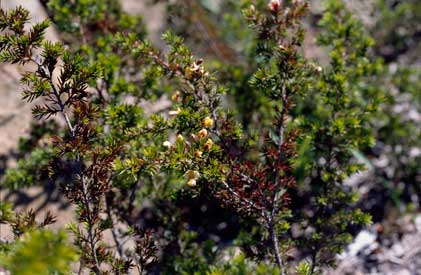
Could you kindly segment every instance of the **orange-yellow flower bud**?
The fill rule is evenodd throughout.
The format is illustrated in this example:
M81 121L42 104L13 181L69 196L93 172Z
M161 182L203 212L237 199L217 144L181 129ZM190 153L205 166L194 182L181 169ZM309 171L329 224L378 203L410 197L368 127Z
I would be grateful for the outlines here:
M209 138L205 143L204 147L206 151L207 150L210 150L212 148L213 144L213 143L212 139Z
M282 1L280 0L270 0L269 4L268 5L269 9L273 12L278 12L281 7L282 3Z
M205 138L208 134L208 131L205 129L203 129L198 132L198 136L201 138Z

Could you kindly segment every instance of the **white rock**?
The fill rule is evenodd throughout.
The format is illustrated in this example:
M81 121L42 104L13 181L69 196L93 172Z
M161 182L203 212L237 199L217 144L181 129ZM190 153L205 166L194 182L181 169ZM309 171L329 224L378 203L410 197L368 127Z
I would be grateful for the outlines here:
M340 254L339 257L343 259L344 258L350 256L355 256L361 251L365 248L370 247L370 248L375 247L374 245L376 241L377 235L373 233L368 230L362 230L356 237L352 243L347 247L346 251Z
M421 232L421 214L419 215L417 215L414 221L414 223L418 232Z

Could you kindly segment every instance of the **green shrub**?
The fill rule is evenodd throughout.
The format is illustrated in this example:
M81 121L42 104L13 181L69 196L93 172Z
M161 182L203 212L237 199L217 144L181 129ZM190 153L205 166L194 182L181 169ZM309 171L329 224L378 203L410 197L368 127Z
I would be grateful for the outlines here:
M383 89L389 76L382 63L372 52L373 42L362 25L340 1L325 1L325 11L319 23L318 45L328 53L328 62L310 60L303 55L305 32L303 20L308 12L308 4L303 1L226 1L223 8L234 12L222 15L220 32L211 31L214 22L221 18L216 7L198 3L190 6L183 2L169 5L169 9L182 5L210 16L204 28L213 35L214 54L204 53L206 60L196 58L182 38L169 31L161 36L167 45L166 51L160 51L145 39L145 29L140 18L124 13L117 1L71 1L51 0L48 4L51 19L56 25L66 46L44 40L49 20L28 27L29 12L21 8L0 12L0 61L35 65L35 69L22 75L23 99L29 102L40 99L33 109L34 116L43 121L57 117L65 123L42 122L34 125L29 139L20 141L21 156L16 168L8 169L2 184L17 189L52 181L76 207L76 222L66 226L75 243L67 246L63 232L53 233L42 228L53 221L52 216L40 225L36 223L33 212L14 215L2 205L2 221L14 227L15 241L1 249L1 264L14 274L26 274L15 264L23 254L28 255L24 268L34 266L39 274L68 273L68 263L76 260L75 251L79 255L78 268L94 274L128 274L130 270L143 274L322 274L322 267L335 265L335 257L352 239L352 233L371 222L370 216L357 207L358 194L344 184L344 180L365 168L360 156L374 146L377 140L392 129L375 128L386 100L393 101ZM396 75L392 80L404 86L412 71ZM50 249L50 253L39 255L26 251L31 248ZM182 24L174 27L187 37L191 32ZM106 231L111 232L113 245L103 239ZM131 248L123 244L127 240L133 241ZM203 24L200 20L189 23Z

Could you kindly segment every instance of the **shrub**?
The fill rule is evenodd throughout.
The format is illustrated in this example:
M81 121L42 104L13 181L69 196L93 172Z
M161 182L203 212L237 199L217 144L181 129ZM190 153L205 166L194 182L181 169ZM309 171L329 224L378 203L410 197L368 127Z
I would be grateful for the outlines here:
M48 3L52 19L61 33L66 46L43 39L49 20L28 27L29 12L21 8L0 12L0 61L35 65L35 69L24 74L21 80L24 85L23 97L27 102L37 101L32 113L43 122L34 125L30 138L20 142L22 157L16 168L10 168L2 182L12 189L53 181L76 207L76 222L66 225L74 240L73 245L65 244L63 232L53 233L42 228L54 220L50 217L38 227L33 213L13 215L2 205L2 221L29 235L16 234L15 242L2 249L3 265L14 274L27 274L15 269L13 262L31 247L56 251L57 261L49 256L41 259L31 254L23 268L38 260L39 274L67 273L67 263L75 260L75 250L79 256L79 271L87 270L94 274L128 274L132 269L141 274L321 274L323 266L334 266L334 256L352 240L352 233L371 222L370 216L356 207L359 195L343 184L344 180L365 167L354 157L375 144L373 120L384 97L381 83L386 72L381 61L372 54L373 41L341 1L325 1L325 11L320 23L319 45L329 53L327 65L318 64L302 55L305 32L303 21L309 6L303 1L243 1L243 19L233 14L226 25L247 21L250 30L232 29L234 35L247 42L239 49L233 49L233 56L245 56L246 62L229 61L226 69L211 57L206 61L195 57L180 37L168 31L162 36L168 48L161 52L145 39L145 30L140 18L130 16L122 11L117 1L67 1L53 0ZM103 236L110 231L114 244L108 244ZM223 74L206 68L219 67ZM234 10L241 5L229 1ZM124 245L130 239L134 245Z

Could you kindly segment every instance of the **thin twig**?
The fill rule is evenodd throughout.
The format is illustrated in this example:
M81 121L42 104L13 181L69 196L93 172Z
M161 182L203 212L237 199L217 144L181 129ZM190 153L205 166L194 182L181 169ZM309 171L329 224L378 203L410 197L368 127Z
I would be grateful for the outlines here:
M281 270L281 274L285 274L283 267L284 263L279 248L279 242L274 225L278 200L279 200L280 188L280 173L278 167L280 163L281 159L282 147L284 143L284 122L287 110L287 96L285 82L285 75L283 82L282 80L281 91L282 109L277 130L278 134L277 155L277 159L275 167L276 171L274 186L275 184L275 190L272 198L270 216L268 221L269 233L271 237L272 242L275 254L276 261L278 265Z
M88 197L88 192L86 183L82 176L81 180L82 184L82 189L83 202L86 208L87 214L88 223L87 225L89 242L92 256L94 259L95 266L94 264L93 270L95 274L100 275L100 271L98 258L96 252L96 247L95 249L96 244L95 235L93 231L93 224L94 224L92 220L92 212L90 208L90 203ZM78 161L80 164L79 155L78 157Z
M106 206L106 210L108 217L111 222L111 232L118 252L120 257L124 259L124 255L123 248L118 238L117 234L115 230L115 225L113 219L111 210L109 202L109 197L107 197L105 201Z
M267 219L267 215L265 211L257 206L252 202L245 198L240 195L234 190L224 181L222 181L222 183L226 189L240 201L240 203L241 203L247 207L250 207L260 212L261 212L261 218L266 219Z
M91 251L92 256L94 259L95 264L93 270L96 275L100 275L100 271L98 258L96 252L96 244L95 235L93 231L92 213L88 196L88 189L82 173L82 169L81 164L80 155L77 155L78 172L82 185L82 191L83 203L86 208L87 214L88 223L87 227L89 243ZM68 128L69 128L72 138L76 138L76 132L74 127L71 122L69 117L66 111L66 107L61 98L52 78L53 72L50 72L42 63L37 61L34 57L29 58L37 65L40 72L44 72L48 71L47 78L50 85L56 101L60 108L59 112L61 113L64 118Z

